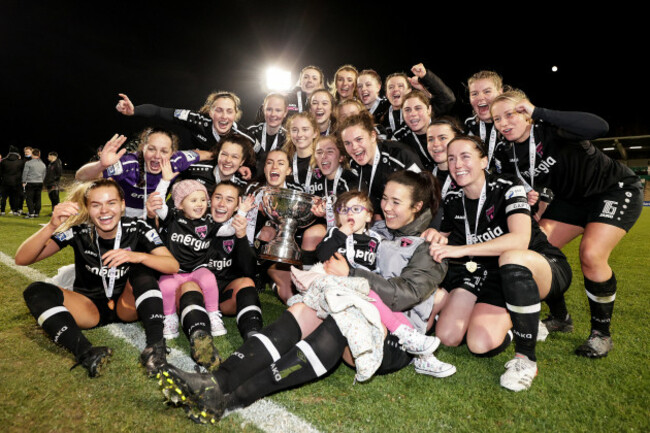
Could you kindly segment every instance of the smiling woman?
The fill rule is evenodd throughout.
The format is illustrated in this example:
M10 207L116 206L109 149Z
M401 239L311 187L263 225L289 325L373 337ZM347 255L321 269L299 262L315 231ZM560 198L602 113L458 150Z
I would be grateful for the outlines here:
M45 282L31 283L23 293L30 312L48 335L75 355L77 362L85 367L92 378L98 375L113 351L107 347L94 347L80 331L114 322L130 322L140 319L145 329L147 344L140 358L148 373L153 375L165 362L165 343L163 338L162 297L153 271L172 274L178 270L178 263L164 246L156 231L144 221L122 216L125 208L124 193L117 183L107 178L78 185L68 195L72 199L55 206L50 222L29 238L18 249L15 256L16 264L26 266L47 258L69 245L75 250L75 278L72 290L66 290Z
M381 196L387 177L393 172L404 169L416 172L422 171L420 159L412 151L397 143L379 140L374 126L372 117L366 112L346 118L337 128L337 138L342 141L346 151L352 159L350 163L352 169L359 174L359 184L355 188L362 188L361 182L368 185L368 193L375 209L379 209Z
M162 164L163 159L169 159L175 172L186 170L192 163L200 161L200 157L198 153L191 151L176 152L178 141L176 135L169 131L161 128L147 128L141 133L139 147L137 153L126 153L126 149L119 149L127 141L125 136L115 134L104 146L99 161L89 163L80 168L75 175L76 179L84 181L93 179L101 176L116 180L125 192L126 212L127 216L138 217L144 217L146 212L145 207L147 196L155 190L161 178Z

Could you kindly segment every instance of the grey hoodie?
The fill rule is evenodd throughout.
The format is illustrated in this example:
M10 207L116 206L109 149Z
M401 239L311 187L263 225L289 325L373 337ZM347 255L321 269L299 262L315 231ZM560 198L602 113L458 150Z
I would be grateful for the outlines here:
M24 183L43 183L46 173L46 166L40 158L32 158L26 162L23 172L22 181Z
M405 311L425 300L437 289L445 277L448 266L446 262L440 263L435 262L429 254L429 242L421 242L416 248L407 264L398 276L389 278L361 269L350 268L349 276L364 277L369 281L371 289L375 291L386 305L394 311ZM429 211L425 211L412 222L397 230L386 229L383 221L375 225L372 229L384 235L390 240L405 236L418 236L427 229L432 216Z

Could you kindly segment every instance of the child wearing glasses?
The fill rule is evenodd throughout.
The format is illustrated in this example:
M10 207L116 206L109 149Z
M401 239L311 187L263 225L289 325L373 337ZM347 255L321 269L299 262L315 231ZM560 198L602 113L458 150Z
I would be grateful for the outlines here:
M326 236L317 248L316 252L319 262L326 262L337 252L346 258L351 267L364 269L381 274L381 270L377 266L377 250L382 238L379 234L368 228L374 212L370 198L365 191L347 191L339 195L335 204L337 227L330 228ZM435 357L433 353L441 342L437 337L424 335L415 330L404 314L400 312L394 312L384 304L378 294L371 289L368 296L373 299L373 303L379 312L381 320L388 330L399 338L400 343L406 352L425 358ZM299 291L305 291L317 275L312 271L308 274L294 271L294 282L298 287ZM456 372L455 367L445 363L446 369L436 368L430 371L421 369L415 370L420 373L427 374L437 377L446 377ZM422 365L437 365L441 363L437 362L423 362Z

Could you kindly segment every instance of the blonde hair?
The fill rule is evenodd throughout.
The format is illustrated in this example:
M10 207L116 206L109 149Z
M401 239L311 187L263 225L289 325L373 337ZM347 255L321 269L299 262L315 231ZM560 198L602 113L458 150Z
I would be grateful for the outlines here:
M499 91L503 90L503 78L497 73L493 71L488 70L484 70L476 73L469 77L467 81L468 88L475 82L479 80L486 79L492 81L496 87Z
M236 122L240 120L242 115L241 106L241 100L235 93L227 91L217 91L209 94L205 101L203 106L199 109L199 113L204 115L209 113L214 103L219 99L229 99L234 103L236 112L235 119Z
M76 182L69 187L67 195L67 201L73 202L78 205L78 213L69 217L55 230L54 234L64 232L74 226L85 224L91 224L87 203L89 193L93 190L102 187L112 187L116 189L121 200L124 200L124 192L117 182L110 178L108 179L100 179L84 182Z
M340 95L338 95L337 87L337 83L338 77L341 72L352 72L355 76L353 82L354 88L350 99L356 98L357 88L357 80L359 73L357 69L353 65L347 64L338 68L335 74L332 82L328 84L329 90L333 97L338 101L340 100Z
M492 116L492 108L496 103L501 102L510 102L515 105L516 105L525 100L528 100L528 98L524 92L518 89L509 89L509 90L499 95L491 102L490 107L490 113ZM532 119L529 118L529 122L530 120L532 124Z
M303 111L294 115L288 120L286 128L287 132L287 138L282 148L282 149L288 156L290 162L297 150L295 143L292 141L290 132L292 125L294 121L300 118L306 119L310 123L316 134L319 134L318 124L315 118L311 113L307 111ZM313 141L312 144L313 147Z

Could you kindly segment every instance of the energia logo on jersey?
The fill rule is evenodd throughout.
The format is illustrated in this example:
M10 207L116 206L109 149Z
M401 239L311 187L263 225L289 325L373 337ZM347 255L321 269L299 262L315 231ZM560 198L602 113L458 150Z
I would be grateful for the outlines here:
M179 243L183 245L191 247L195 251L199 251L207 249L210 245L210 241L203 241L196 238L189 234L183 235L184 234L173 233L170 238L171 242Z
M489 228L488 227L487 232L477 235L472 234L471 236L473 244L477 243L486 242L496 238L503 235L504 233L503 229L499 226L498 226L493 229Z
M109 271L114 268L101 267L101 268L96 267L92 267L86 264L85 266L88 271L96 275L101 276L109 276ZM116 268L116 278L119 279L126 275L130 268L131 267L122 265Z
M220 271L225 268L230 267L232 264L232 259L219 259L221 260L210 259L208 263L208 267L215 270Z

